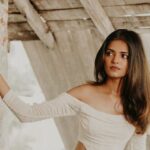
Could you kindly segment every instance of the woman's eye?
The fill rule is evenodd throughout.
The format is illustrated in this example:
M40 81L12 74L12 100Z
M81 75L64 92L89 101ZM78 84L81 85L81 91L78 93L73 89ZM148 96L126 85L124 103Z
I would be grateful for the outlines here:
M122 58L127 59L128 59L128 55L126 54L122 54Z
M111 56L113 53L110 51L106 51L106 53L104 53L108 56Z

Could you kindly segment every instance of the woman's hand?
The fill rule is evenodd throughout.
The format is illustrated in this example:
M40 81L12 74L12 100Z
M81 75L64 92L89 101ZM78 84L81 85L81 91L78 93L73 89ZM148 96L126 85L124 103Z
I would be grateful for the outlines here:
M1 74L0 75L0 96L3 98L5 95L10 89L9 85L7 83Z

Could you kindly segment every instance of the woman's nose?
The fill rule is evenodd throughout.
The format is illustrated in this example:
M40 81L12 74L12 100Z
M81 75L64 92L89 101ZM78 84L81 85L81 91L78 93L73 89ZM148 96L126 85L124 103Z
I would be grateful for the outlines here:
M113 63L118 64L120 59L118 55L114 55L113 59L112 60Z

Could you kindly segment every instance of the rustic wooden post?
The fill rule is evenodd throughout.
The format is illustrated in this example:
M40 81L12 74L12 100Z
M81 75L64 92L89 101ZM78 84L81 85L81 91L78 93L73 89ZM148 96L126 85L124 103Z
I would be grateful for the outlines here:
M102 6L101 5L99 0L80 0L81 3L85 9L87 13L88 13L92 20L95 25L103 37L106 38L108 34L110 34L113 30L114 32L114 28L110 20L104 10Z
M29 0L14 0L14 4L15 3L17 7L24 16L26 17L27 21L32 28L39 38L48 48L52 49L54 46L54 40L52 32L51 33L50 28L46 23L46 22L43 17L39 15L37 11L36 11L32 5Z
M0 0L0 72L6 76L7 74L7 58L8 38L7 28L8 16L8 0Z

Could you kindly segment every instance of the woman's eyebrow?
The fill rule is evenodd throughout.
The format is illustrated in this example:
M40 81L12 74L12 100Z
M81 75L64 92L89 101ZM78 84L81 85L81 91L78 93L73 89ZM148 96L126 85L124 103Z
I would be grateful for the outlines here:
M114 52L115 52L115 50L110 48L108 48L106 49ZM124 51L120 51L120 53L128 54L128 52Z
M105 49L108 50L115 52L116 51L110 48Z
M121 51L123 52L120 53L127 54L129 53L127 52Z

